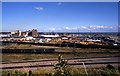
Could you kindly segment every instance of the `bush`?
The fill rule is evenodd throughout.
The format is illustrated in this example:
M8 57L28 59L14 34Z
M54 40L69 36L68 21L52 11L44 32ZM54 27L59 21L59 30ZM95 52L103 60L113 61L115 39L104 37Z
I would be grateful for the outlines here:
M113 66L109 64L105 67L108 69L115 69L114 66Z
M58 63L54 65L55 73L54 71L54 76L68 76L66 75L71 76L68 74L70 74L69 70L67 68L67 63L68 61L64 59L63 59L61 55L59 55L58 58Z

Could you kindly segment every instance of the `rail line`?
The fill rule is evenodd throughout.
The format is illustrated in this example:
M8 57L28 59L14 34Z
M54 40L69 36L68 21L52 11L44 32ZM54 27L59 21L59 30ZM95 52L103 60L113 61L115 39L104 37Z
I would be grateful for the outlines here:
M30 68L45 67L53 67L56 62L57 64L57 60L55 59L51 60L53 59L49 60L34 61L18 62L5 63L1 64L0 70L1 69L13 69L26 68ZM82 58L78 59L80 58L72 59L68 59L68 65L74 66L83 65L83 61L85 65L96 65L101 64L99 65L104 64L102 65L106 64L104 65L109 64L116 64L116 65L120 64L119 58L120 58L120 57L109 57L107 58L90 58L86 59L88 58L84 59L85 58L81 59ZM98 67L97 65L96 67Z
M22 66L10 67L4 67L0 68L1 69L13 69L22 68L26 68L39 67L53 67L55 65L36 65L32 66ZM96 62L92 63L83 63L86 65L99 64L120 64L120 62ZM82 61L81 63L68 63L68 65L83 65Z
M53 58L51 59L44 59L32 60L19 61L19 62L18 61L10 62L1 62L1 64L7 64L14 63L25 63L34 62L38 62L51 61L57 61L57 58ZM103 56L101 57L81 57L69 58L64 58L68 60L79 59L87 59L100 58L120 58L120 56Z
M106 51L100 52L102 51L98 52L91 52L93 51L85 52L59 52L55 51L55 49L54 48L50 49L46 49L42 48L44 49L2 49L2 53L4 54L5 53L10 53L19 54L17 53L22 54L20 53L25 54L34 54L32 53L37 54L74 54L72 53L76 54L74 53L81 54L114 54L112 53L117 54L119 53L120 55L120 51Z

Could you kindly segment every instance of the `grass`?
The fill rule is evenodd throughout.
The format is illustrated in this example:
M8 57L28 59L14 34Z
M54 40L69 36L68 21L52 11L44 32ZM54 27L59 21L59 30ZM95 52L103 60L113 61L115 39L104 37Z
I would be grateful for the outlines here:
M0 76L14 76L12 75L17 76L58 76L56 73L60 73L55 71L58 71L56 69L47 67L48 68L43 67L45 68L41 68L37 67L40 68L35 70L30 70L28 67L28 69L24 67L22 69L16 70L18 69L14 70L2 70L2 75ZM118 68L114 67L114 68L107 67L97 68L98 69L91 68L87 68L87 70L88 76L120 76L120 65L118 65ZM62 75L62 72L59 76L87 76L85 72L84 68L80 67L82 68L78 67L73 67L69 65L66 65L64 72L66 74ZM16 57L21 58L21 56L17 55L15 55ZM51 56L50 57L54 57L54 56L50 54ZM36 54L32 55L36 57ZM58 58L58 63L59 61L59 56ZM66 54L64 57L64 59L66 55L67 58L67 56ZM50 55L46 56L47 57L49 57L49 56ZM56 58L58 56L57 54ZM10 54L9 56L11 56ZM62 65L61 63L60 65Z
M23 44L12 44L7 46L3 46L0 48L5 49L28 49L41 48L58 48L60 47L48 46L43 46L35 45Z
M71 54L60 54L66 58L82 57L96 57L111 56L119 56L119 53L114 53L116 52L120 52L120 49L87 49L89 48L85 49L81 48L76 48L62 47L55 47L51 46L53 47L49 46L40 46L30 45L26 45L20 44L22 45L13 44L8 46L4 46L1 48L7 49L5 48L10 49L16 49L14 48L20 49L24 49L22 48L27 49L42 48L55 48L55 51L58 52L71 52ZM55 58L59 55L57 54L0 54L1 57L2 55L2 62L6 62L19 61L28 60L43 59ZM86 54L77 53L79 52L103 52L100 54L96 54L98 53L93 54L89 54L85 53ZM109 53L104 53L104 52L108 52Z
M58 54L2 54L2 62L8 62L19 61L32 60L42 59L46 59L57 58ZM119 52L118 54L60 54L65 57L63 58L68 58L81 57L81 58L86 57L97 57L110 56L119 56Z
M44 59L57 58L58 54L2 54L2 61L5 62L19 61L28 60L33 60L40 59ZM78 57L73 55L62 54L65 58L74 57Z
M74 51L79 52L91 52L89 51L96 52L106 52L107 51L116 52L120 51L120 49L97 49L83 48L78 48L66 47L62 47L48 46L43 46L35 45L23 44L17 45L19 44L12 44L8 46L1 46L3 47L0 46L2 49L30 49L43 48L56 48L54 49L58 52L70 52Z
M117 68L113 69L102 68L94 69L89 69L91 68L87 69L88 75L89 76L120 76L120 72ZM53 69L48 69L40 68L42 69L32 70L32 76L49 76L49 74L52 74L50 76L54 76L55 70ZM84 69L82 68L76 68L69 66L67 69L68 72L69 70L69 75L66 76L86 76L87 76ZM11 76L13 75L22 76L25 74L29 75L27 74L29 74L29 69L28 71L24 70L2 70L2 72L3 76L8 76L8 72ZM67 75L63 75L65 76Z
M119 56L119 53L114 53L116 52L120 52L120 49L87 49L89 48L85 49L81 48L76 48L62 47L47 46L30 45L26 44L19 44L21 45L16 44L12 44L8 46L1 46L2 48L7 49L27 49L42 48L55 48L55 51L58 52L71 52L71 54L60 54L62 55L66 58L72 57L70 58L79 57L91 57L95 56L93 57L97 57L100 56L98 57L107 56ZM29 60L40 59L44 59L55 58L59 55L57 54L0 54L0 55L2 58L2 62L7 62L18 61ZM81 54L77 52L102 52L102 54L89 54L85 53L87 54ZM104 52L108 52L109 53L104 53Z

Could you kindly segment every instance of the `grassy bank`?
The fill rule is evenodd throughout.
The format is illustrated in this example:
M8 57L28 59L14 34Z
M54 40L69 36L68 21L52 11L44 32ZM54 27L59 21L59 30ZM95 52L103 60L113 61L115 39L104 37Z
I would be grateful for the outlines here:
M44 59L48 59L55 58L59 55L57 54L2 54L2 62L7 62L20 61L31 60ZM81 57L81 58L88 57L97 57L110 56L119 56L119 54L60 54L62 55L66 58L70 58Z
M44 66L44 68L40 68L36 70L31 70L24 67L23 66L22 70L18 69L19 70L15 69L17 70L2 70L2 76L120 76L120 68L119 64L118 67L115 67L109 64L105 67L98 68L92 67L94 68L88 68L84 69L83 67L79 68L81 67L74 67L69 65L67 60L65 58L64 60L65 56L64 57L63 59L61 55L57 56L56 57L58 62L54 64L53 68L48 69L47 67L46 70ZM18 56L19 59L19 55L15 55ZM50 56L53 57L55 56ZM68 57L67 55L66 57ZM36 55L35 56L36 58Z
M4 46L1 48L8 49L32 49L36 48L34 49L39 48L54 48L56 52L70 52L70 54L60 54L62 55L66 58L82 57L96 57L111 56L119 56L120 53L116 53L116 52L120 52L120 49L90 49L86 48L88 49L79 48L75 48L61 47L57 47L43 46L28 45L23 45L23 44L21 45L13 44L8 46ZM28 60L43 59L55 58L59 55L58 54L0 54L1 55L2 55L2 61L5 62L19 61ZM90 53L89 55L89 52L100 52L98 53ZM85 52L84 54L82 53L78 53L81 52ZM106 52L108 53L105 53Z
M120 70L116 68L117 69L110 69L104 68L100 68L98 69L87 69L88 76L120 76ZM55 71L56 70L52 69L48 70L50 69L39 69L37 70L32 70L31 72L31 76L56 76L54 75ZM13 76L28 76L30 72L28 69L27 71L25 70L21 71L17 70L8 70L10 71L6 70L3 70L2 72L2 76L9 76L7 75L11 76L15 75ZM70 67L68 68L67 69L68 75L59 75L62 76L87 76L84 69L82 68L76 68Z

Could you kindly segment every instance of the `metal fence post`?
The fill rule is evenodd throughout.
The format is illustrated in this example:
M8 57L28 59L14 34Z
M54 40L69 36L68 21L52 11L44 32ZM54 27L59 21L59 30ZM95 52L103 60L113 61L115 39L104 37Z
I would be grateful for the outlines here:
M83 63L85 62L82 62L85 70L86 75L88 76L88 75L85 64Z

